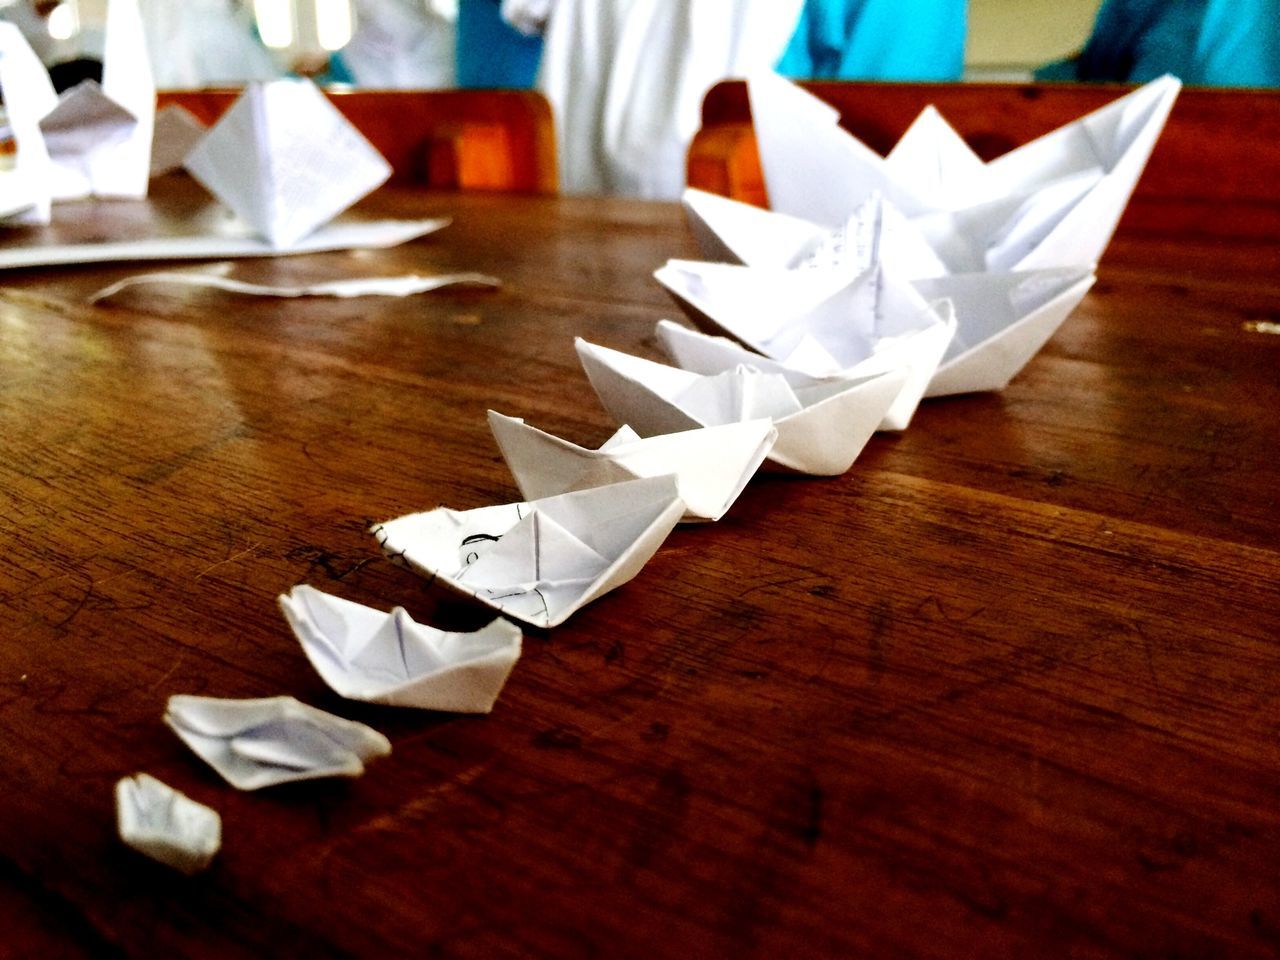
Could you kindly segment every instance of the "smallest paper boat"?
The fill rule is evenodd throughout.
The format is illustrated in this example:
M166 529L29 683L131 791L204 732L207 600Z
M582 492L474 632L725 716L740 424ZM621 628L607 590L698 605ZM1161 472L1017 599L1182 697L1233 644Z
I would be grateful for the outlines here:
M544 628L559 625L582 606L635 577L685 513L685 505L678 495L674 476L627 481L532 501L460 511L445 508L409 515L374 526L373 531L386 556L517 619Z
M304 584L279 597L280 607L314 668L331 688L346 698L396 706L469 713L489 713L520 655L522 635L518 627L500 618L472 633L446 632L414 622L402 608L396 607L389 614L318 591Z
M793 372L787 375L744 366L711 375L702 375L576 340L580 360L605 409L618 421L628 423L644 437L769 417L778 433L768 460L789 470L810 475L840 475L849 469L902 389L905 374L900 367L859 380L809 378Z
M193 875L207 868L221 846L221 821L217 811L194 801L156 778L141 773L121 780L116 784L117 822L120 838L128 846L148 857L188 875Z
M174 695L169 700L164 722L196 753L237 789L254 790L272 785L334 776L353 777L363 774L365 761L391 753L391 745L383 735L363 724L346 720L302 703L289 696L241 700L182 695Z
M527 425L523 420L488 411L490 428L523 496L532 500L637 478L675 475L680 498L686 504L685 521L718 520L732 505L774 445L778 434L770 419L759 419L642 438L626 425L597 450L588 450Z

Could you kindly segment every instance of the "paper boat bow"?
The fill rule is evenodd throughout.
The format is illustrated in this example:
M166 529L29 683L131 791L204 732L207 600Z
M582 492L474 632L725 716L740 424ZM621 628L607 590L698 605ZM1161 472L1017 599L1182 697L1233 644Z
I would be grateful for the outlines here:
M588 450L529 426L524 421L489 411L489 425L523 496L532 500L636 478L675 475L679 495L687 507L683 520L718 520L731 506L774 445L778 433L768 418L642 438L626 425L597 450Z
M376 525L372 531L387 556L518 619L542 628L558 625L584 605L635 577L685 512L673 477L665 476L612 484L548 498L458 512L444 508L405 516Z
M389 614L324 593L304 584L279 597L280 607L313 666L330 687L346 698L398 706L469 713L489 713L521 653L521 629L500 618L473 633L446 632L416 623L398 606Z

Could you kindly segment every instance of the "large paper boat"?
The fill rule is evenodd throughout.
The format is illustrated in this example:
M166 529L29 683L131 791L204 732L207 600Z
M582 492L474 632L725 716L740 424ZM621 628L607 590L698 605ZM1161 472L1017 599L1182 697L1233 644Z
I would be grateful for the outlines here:
M882 157L839 127L837 110L774 74L751 77L748 86L764 177L773 210L828 228L839 228L852 211L877 192L912 219L952 271L1014 270L1094 264L1105 250L1176 100L1181 84L1174 76L1161 77L1093 113L985 164L932 107L923 112L887 157Z
M856 379L899 366L903 371L902 388L881 423L881 430L905 430L957 329L948 302L929 303L914 287L879 264L860 272L847 268L793 269L672 260L654 275L695 319L718 328L763 355L812 378Z
M443 631L414 621L400 606L387 613L300 584L278 598L280 607L313 667L333 690L347 698L390 705L456 712L489 713L520 655L522 635L519 628L500 617L478 631L464 633Z
M769 461L794 472L826 476L843 474L853 463L902 389L904 371L899 367L858 380L814 379L795 374L789 377L744 366L708 377L578 340L575 342L580 360L605 409L618 421L627 423L642 436L656 436L687 430L770 417L777 430L777 440L768 457Z
M460 511L445 508L409 515L374 526L372 531L388 557L519 620L544 628L558 625L584 605L635 577L686 511L672 476L627 481L532 501Z
M720 425L643 438L625 425L597 450L586 449L535 428L520 420L489 411L489 424L500 449L525 499L533 500L636 478L675 475L679 495L686 505L683 521L719 520L737 498L775 444L777 432L769 418Z

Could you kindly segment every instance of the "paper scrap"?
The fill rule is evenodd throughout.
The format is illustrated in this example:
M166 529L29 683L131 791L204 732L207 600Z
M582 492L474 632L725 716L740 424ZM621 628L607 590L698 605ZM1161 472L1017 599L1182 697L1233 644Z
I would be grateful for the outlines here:
M186 158L186 169L276 248L288 248L384 182L391 174L391 166L310 80L281 80L251 84Z
M477 273L465 273L430 276L410 275L395 277L361 278L294 286L256 284L208 273L161 272L144 274L125 278L91 295L88 302L95 303L110 298L128 288L141 285L166 284L211 288L245 295L288 298L314 297L353 298L368 296L404 297L458 285L497 287L502 284L497 278Z
M490 410L488 416L491 430L524 498L532 500L641 477L675 475L679 495L687 507L682 520L718 520L729 509L771 450L778 436L769 417L643 438L625 425L597 450L585 449L528 425L521 419L507 417Z
M127 845L148 857L188 875L194 875L208 867L221 846L221 820L217 812L193 800L161 781L144 773L122 779L116 784L117 824L120 838Z
M499 617L477 632L447 632L416 623L400 606L387 613L321 592L304 584L279 597L280 607L313 666L330 687L346 698L405 707L469 713L489 713L520 655L522 635L519 628Z
M286 696L240 700L184 695L170 696L164 722L196 753L237 789L254 790L277 784L336 776L355 777L363 774L365 761L391 753L391 743L381 734L363 724L339 718Z
M681 518L685 509L677 493L675 477L666 476L627 481L532 501L460 511L443 508L405 516L376 525L372 530L387 557L526 623L545 628L559 625L581 607L635 577Z

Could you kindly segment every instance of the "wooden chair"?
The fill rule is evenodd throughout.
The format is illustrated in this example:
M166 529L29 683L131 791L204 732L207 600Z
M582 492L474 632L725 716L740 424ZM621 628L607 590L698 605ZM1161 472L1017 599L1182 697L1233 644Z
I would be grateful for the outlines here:
M549 103L536 92L509 90L450 90L442 91L327 91L332 102L386 158L393 168L392 183L419 183L433 189L554 194L558 187L554 128ZM217 120L239 95L239 90L161 91L158 106L174 104L184 107L207 125Z
M1280 91L1194 90L1183 90L1136 193L1124 223L1140 229L1148 222L1198 235L1268 237L1280 235ZM1079 85L935 84L888 84L814 81L801 85L841 111L841 125L876 150L887 152L923 107L933 103L982 158L990 159L1104 105L1127 92L1130 87ZM704 99L701 128L690 146L687 169L688 185L764 206L767 200L744 82L724 81L712 88Z

